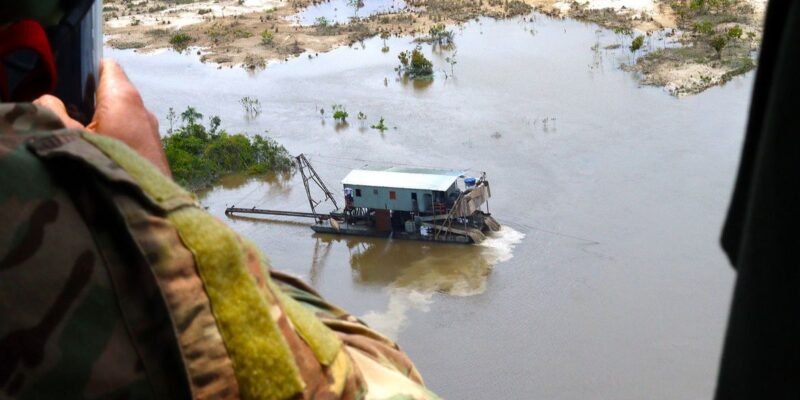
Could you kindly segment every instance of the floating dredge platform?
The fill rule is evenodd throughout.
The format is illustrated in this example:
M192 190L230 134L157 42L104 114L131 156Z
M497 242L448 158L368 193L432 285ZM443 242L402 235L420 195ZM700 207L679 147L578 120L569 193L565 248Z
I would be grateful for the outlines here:
M484 172L478 178L467 176L463 171L425 168L390 167L369 167L353 170L342 180L346 207L340 209L334 197L303 154L295 157L308 197L311 212L302 212L229 207L225 210L225 214L255 214L315 218L315 223L310 228L319 233L350 235L468 244L484 241L486 232L500 230L500 225L488 211L488 200L491 196L489 183ZM316 212L317 205L329 199L337 210L329 213ZM325 195L325 199L316 202L311 195L310 182L316 184ZM487 211L482 210L484 204Z

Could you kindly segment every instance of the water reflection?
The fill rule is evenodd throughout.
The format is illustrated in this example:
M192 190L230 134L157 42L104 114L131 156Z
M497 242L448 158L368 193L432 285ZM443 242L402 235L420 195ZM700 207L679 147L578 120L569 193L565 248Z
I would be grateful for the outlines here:
M389 302L386 311L372 310L363 315L364 320L390 337L395 338L405 325L409 310L427 311L435 294L455 296L473 296L485 292L488 279L495 265L511 259L513 249L524 238L523 234L505 225L500 231L489 235L488 239L479 245L473 246L364 238L354 238L331 235L317 235L312 261L310 277L312 283L317 281L332 244L343 242L349 253L353 280L362 285L374 285L385 288L389 295Z
M244 173L229 174L221 177L217 183L210 187L197 191L198 198L202 199L211 193L217 190L232 190L241 188L251 183L257 183L256 189L266 197L278 197L287 196L292 188L291 181L294 171L281 171L279 172L270 172L260 175L255 175Z

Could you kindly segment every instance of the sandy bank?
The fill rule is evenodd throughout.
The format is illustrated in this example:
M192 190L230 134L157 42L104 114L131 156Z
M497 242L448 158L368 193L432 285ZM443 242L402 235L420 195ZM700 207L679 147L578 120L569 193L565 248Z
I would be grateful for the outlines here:
M292 17L317 0L230 0L200 1L178 4L174 1L148 1L130 2L111 0L104 3L105 28L107 44L116 48L129 48L146 51L169 47L180 49L195 47L203 49L202 60L225 66L241 65L247 68L263 68L270 62L284 60L308 52L310 56L378 35L417 35L426 33L435 24L459 24L481 16L504 18L527 14L534 10L556 17L572 17L638 35L669 29L688 30L694 22L676 13L675 0L593 0L572 2L549 0L406 0L407 7L341 24L332 23L300 26ZM662 62L651 56L648 62L625 68L641 73L643 83L664 86L674 94L695 93L724 80L734 69L726 64L709 62L708 57L682 58L674 55ZM748 49L759 40L765 0L741 0L751 5L739 20L746 32L756 32L747 45Z

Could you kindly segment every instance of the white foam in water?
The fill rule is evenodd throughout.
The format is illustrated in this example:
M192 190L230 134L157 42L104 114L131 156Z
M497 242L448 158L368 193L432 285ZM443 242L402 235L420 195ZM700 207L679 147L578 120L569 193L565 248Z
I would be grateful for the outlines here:
M497 258L489 263L493 265L510 260L513 256L513 250L517 244L521 242L526 235L507 226L501 226L501 228L498 232L494 232L487 236L487 239L482 242L479 246L485 247L491 250L491 254Z

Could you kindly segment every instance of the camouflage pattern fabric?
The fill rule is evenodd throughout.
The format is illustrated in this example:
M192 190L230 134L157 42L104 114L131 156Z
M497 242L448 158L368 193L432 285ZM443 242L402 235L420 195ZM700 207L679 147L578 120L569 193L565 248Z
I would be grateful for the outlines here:
M29 104L0 104L0 335L0 398L102 398L405 399L429 399L437 397L426 389L412 362L392 342L344 311L325 302L313 289L294 277L272 270L257 248L198 207L195 199L118 141L77 130L66 130L52 113Z

